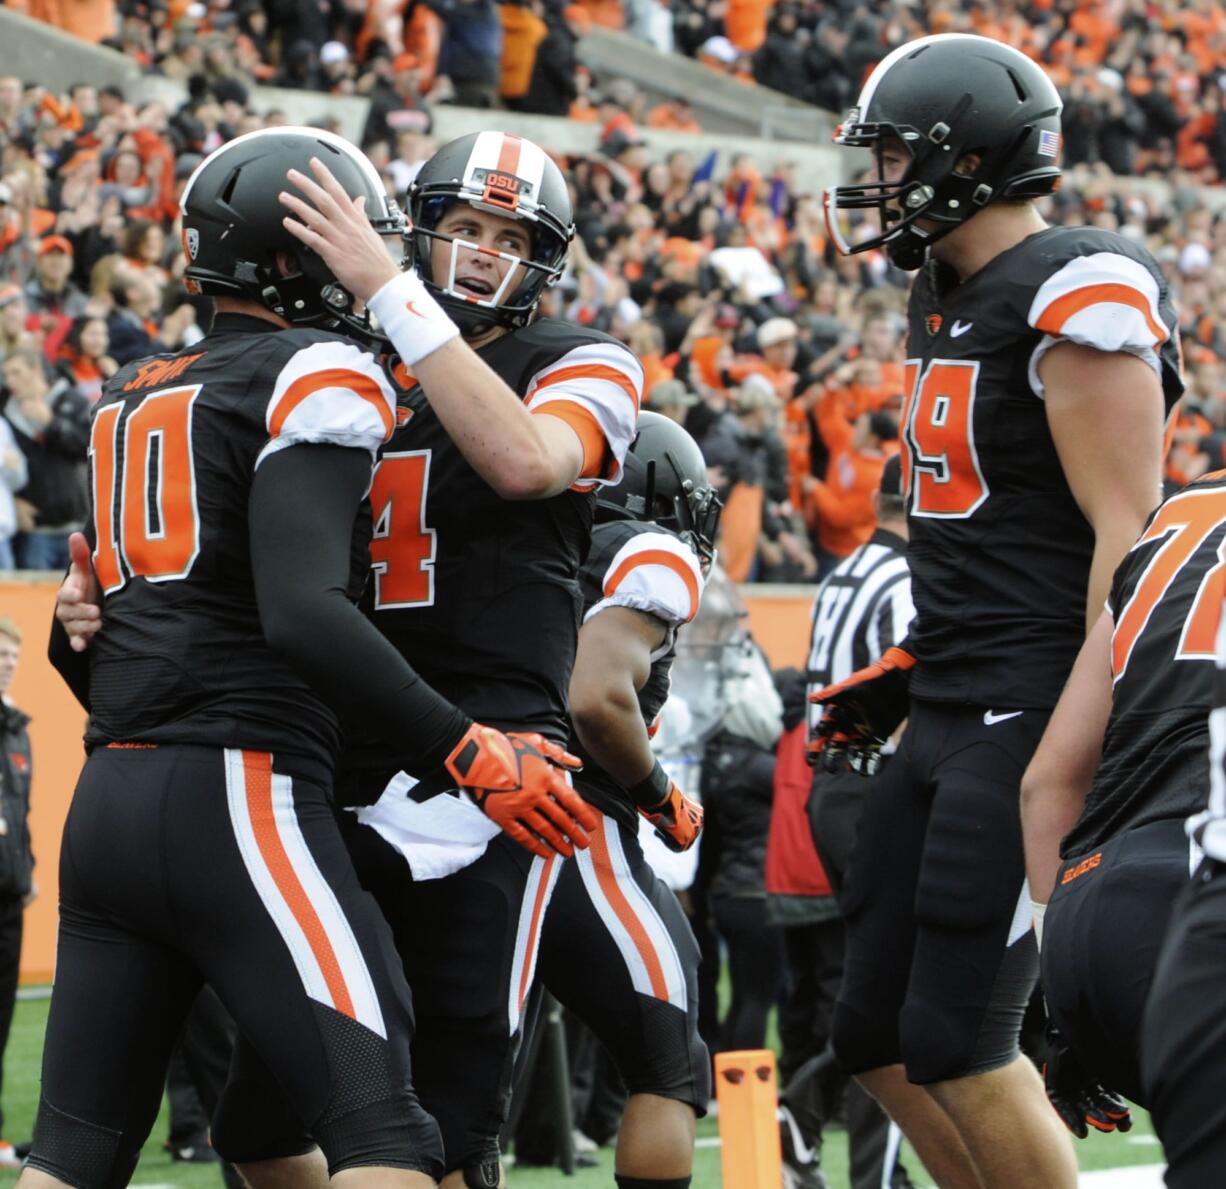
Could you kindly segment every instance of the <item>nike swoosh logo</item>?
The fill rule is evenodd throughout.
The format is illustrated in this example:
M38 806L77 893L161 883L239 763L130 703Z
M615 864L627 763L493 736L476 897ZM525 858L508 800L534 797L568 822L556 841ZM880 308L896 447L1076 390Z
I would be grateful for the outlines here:
M405 302L405 307L409 313L420 318L425 318L425 315L421 313L414 308L414 301Z
M959 337L972 329L973 322L962 323L959 319L955 321L950 330L950 337L955 338Z
M983 719L984 724L990 726L1019 716L1025 712L1021 711L997 714L988 709L984 714Z

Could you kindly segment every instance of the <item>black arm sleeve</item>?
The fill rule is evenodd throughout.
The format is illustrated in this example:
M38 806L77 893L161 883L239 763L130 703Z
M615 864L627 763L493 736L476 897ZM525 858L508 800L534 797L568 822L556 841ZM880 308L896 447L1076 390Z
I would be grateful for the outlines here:
M470 719L425 683L346 595L355 519L370 481L370 457L364 450L328 445L296 445L269 456L257 469L250 496L249 517L252 570L265 638L340 716L364 721L401 748L405 768L422 774L440 766L471 724Z
M76 652L72 650L67 632L53 615L48 651L48 657L52 665L61 676L84 709L90 712L89 687L89 661L88 652Z

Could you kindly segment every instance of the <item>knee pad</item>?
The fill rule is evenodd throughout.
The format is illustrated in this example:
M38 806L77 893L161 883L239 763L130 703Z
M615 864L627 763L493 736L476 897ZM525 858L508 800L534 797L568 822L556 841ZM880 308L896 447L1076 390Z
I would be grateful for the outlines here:
M859 1009L840 1000L836 1005L832 1022L831 1039L840 1070L852 1075L898 1063L900 1059L897 1027L895 1021L873 1018Z
M79 1189L106 1189L127 1184L133 1169L117 1170L113 1167L123 1133L72 1116L54 1107L43 1097L40 1102L34 1129L33 1146L27 1165Z
M1030 934L1006 949L984 1006L969 1002L956 1003L949 985L909 997L900 1014L901 1051L910 1082L924 1084L980 1074L1009 1064L1019 1053L1018 1040L1026 1008L1037 977L1037 954Z
M327 1159L330 1177L346 1168L366 1166L410 1169L422 1172L439 1182L445 1173L442 1139L437 1123L420 1105L411 1093L406 1092L393 1099L369 1103L343 1116L327 1116L316 1123L313 1132Z
M1009 804L993 790L955 786L942 791L940 809L930 820L915 898L916 923L946 929L975 930L990 926L1004 915L1014 913L1022 885L1024 874L1016 794Z

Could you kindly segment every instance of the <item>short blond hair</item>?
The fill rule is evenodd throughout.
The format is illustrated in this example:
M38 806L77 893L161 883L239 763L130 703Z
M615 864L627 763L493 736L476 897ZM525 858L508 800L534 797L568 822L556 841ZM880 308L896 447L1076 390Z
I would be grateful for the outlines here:
M18 644L22 644L23 636L21 630L14 620L6 616L0 616L0 634L8 637Z

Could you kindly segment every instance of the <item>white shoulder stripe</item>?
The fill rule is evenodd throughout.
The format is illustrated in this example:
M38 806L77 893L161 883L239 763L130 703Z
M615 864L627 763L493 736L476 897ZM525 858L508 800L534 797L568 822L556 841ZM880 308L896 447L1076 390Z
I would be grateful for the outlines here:
M349 343L326 339L301 349L288 360L277 377L265 414L269 439L256 464L274 452L304 441L368 449L373 454L390 436L395 426L396 395L378 363L370 354Z
M599 374L599 368L609 368L621 373L641 398L644 374L641 364L634 354L619 344L603 342L586 342L578 345L544 367L531 378L528 384L529 394L548 382L550 376L579 367L592 368L594 374Z
M1049 333L1069 334L1076 322L1088 345L1096 346L1095 336L1102 336L1103 350L1121 350L1156 346L1170 335L1160 313L1160 292L1157 280L1140 262L1116 252L1099 252L1069 260L1037 289L1028 314L1029 325ZM1125 329L1114 325L1129 311L1133 312Z
M574 487L584 490L620 481L623 460L636 432L638 410L642 399L643 373L641 365L633 354L618 344L594 342L580 344L540 370L529 381L525 403L529 411L546 411L549 402L566 401L582 407L596 420L605 436L613 461L608 473L600 479L581 479Z
M654 615L670 626L679 626L692 620L697 613L704 583L697 557L684 543L668 533L646 532L635 535L615 554L602 578L602 599L586 613L585 622L606 608L614 606L630 607Z

